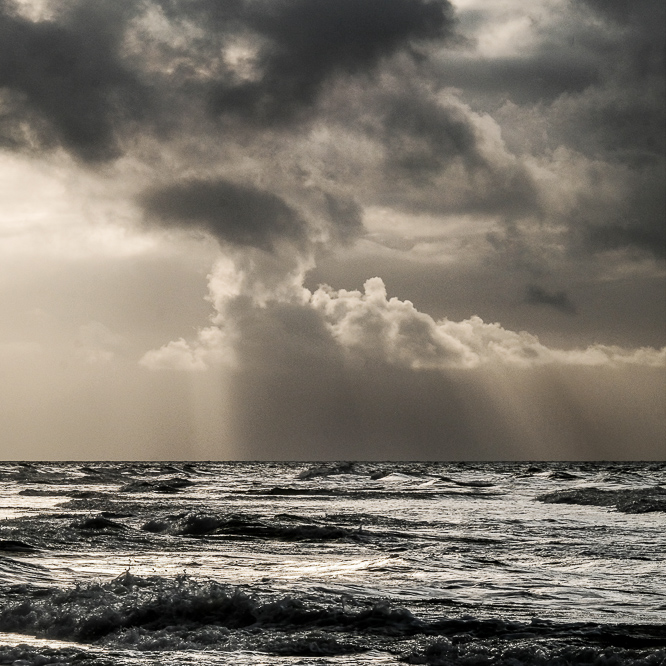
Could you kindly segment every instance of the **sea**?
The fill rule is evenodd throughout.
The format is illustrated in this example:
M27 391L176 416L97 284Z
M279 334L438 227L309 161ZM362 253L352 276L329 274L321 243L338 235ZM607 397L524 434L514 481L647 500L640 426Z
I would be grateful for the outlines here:
M0 462L0 664L26 665L133 666L141 664L242 666L460 664L473 666L666 665L666 462L484 462Z

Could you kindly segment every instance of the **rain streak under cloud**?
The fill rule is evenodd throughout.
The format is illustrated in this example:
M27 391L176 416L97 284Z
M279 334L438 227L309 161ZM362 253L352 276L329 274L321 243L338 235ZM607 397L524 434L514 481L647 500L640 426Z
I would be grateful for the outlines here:
M0 306L0 366L7 379L0 408L9 458L495 458L664 458L665 415L664 3L545 0L536 3L429 0L98 0L0 0Z

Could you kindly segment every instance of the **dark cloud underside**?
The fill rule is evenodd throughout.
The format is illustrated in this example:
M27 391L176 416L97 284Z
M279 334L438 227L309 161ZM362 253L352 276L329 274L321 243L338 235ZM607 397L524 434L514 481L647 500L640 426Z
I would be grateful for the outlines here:
M274 194L224 180L192 180L153 189L143 195L142 202L148 216L168 226L187 228L197 228L209 232L219 240L236 245L271 249L276 241L282 239L294 242L305 239L305 225L295 210Z
M279 0L270 2L246 3L243 19L245 26L256 32L264 42L256 62L261 72L259 80L235 85L220 84L212 90L213 108L219 112L239 112L254 119L268 122L283 121L293 116L296 111L312 104L325 81L335 74L357 74L371 70L381 58L390 55L413 40L446 36L452 28L452 13L450 4L442 0L394 0L388 3L381 0Z
M491 246L500 254L522 243L523 265L544 263L537 245L513 232L517 221L534 229L544 223L564 227L568 253L573 257L618 250L662 260L666 254L664 178L666 174L664 3L659 0L636 2L586 0L571 7L566 14L532 26L533 44L517 53L483 57L455 31L484 20L460 9L460 21L448 0L156 0L139 3L128 0L54 3L51 18L33 21L25 17L10 0L0 0L0 142L8 148L37 150L60 146L86 162L105 162L134 151L138 140L147 138L166 143L185 136L195 156L178 167L188 179L154 187L144 198L150 216L165 223L198 226L233 244L270 248L281 238L300 243L307 234L305 216L281 189L305 161L291 148L316 126L345 132L372 148L372 159L348 149L335 160L323 159L325 175L305 197L318 190L323 224L333 221L331 239L346 240L360 234L363 207L379 204L414 214L495 216L514 242ZM537 156L547 170L555 150L565 147L590 162L570 181L580 188L567 194L574 203L564 211L547 201L547 186L538 183L524 157ZM247 155L256 163L256 178L248 185L240 174L233 183L209 177L198 150L210 166L215 143ZM490 151L480 121L484 113L498 120L498 144ZM414 54L417 45L421 58L392 58L401 52ZM515 105L501 117L497 106L508 101ZM267 182L266 193L255 189L253 182ZM510 150L502 154L504 136L510 137ZM293 176L290 192L303 185ZM527 118L535 125L528 133L523 120Z
M21 145L25 140L16 129L17 121L29 120L39 142L61 144L86 161L106 160L120 155L116 139L118 125L139 118L147 106L148 97L136 74L123 64L118 54L125 25L133 13L132 4L122 1L115 3L80 4L59 16L57 21L30 21L12 12L9 2L0 2L0 88L12 94L16 116L0 122L0 132L5 133L4 142Z

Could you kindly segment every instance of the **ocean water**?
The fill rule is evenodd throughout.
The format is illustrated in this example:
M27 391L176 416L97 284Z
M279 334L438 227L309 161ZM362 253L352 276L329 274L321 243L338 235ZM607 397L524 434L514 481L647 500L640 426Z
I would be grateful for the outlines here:
M549 664L661 665L666 663L666 463L27 463L0 463L0 664L134 665L139 664L309 665L470 664Z

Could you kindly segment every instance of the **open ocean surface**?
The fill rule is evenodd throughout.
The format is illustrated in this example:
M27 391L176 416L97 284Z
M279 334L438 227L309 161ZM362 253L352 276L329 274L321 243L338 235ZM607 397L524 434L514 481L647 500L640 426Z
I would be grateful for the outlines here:
M136 665L140 664L305 665L474 664L548 664L661 665L666 664L666 463L70 463L6 463L0 463L0 664Z

